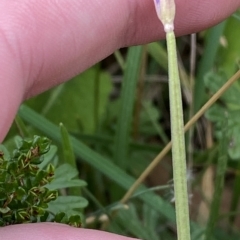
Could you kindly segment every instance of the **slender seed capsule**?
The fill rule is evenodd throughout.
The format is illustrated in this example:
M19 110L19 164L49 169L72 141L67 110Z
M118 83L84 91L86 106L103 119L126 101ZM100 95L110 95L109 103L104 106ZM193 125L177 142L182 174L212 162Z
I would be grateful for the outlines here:
M155 7L158 17L162 23L164 27L165 32L172 32L174 29L175 8L175 1L173 0L154 0Z

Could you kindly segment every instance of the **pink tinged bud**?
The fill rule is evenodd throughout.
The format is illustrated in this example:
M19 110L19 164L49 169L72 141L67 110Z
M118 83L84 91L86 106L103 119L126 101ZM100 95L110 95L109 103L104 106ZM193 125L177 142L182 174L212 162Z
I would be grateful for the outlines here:
M174 30L174 26L175 10L175 1L173 0L154 0L155 7L158 17L162 23L164 27L165 32L170 32Z

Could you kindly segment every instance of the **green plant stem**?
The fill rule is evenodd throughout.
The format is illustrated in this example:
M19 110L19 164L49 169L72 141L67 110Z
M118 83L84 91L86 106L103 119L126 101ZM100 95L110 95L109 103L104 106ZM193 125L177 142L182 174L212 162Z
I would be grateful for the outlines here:
M174 32L167 32L167 40L169 71L169 85L170 105L171 125L172 147L173 168L175 200L178 238L178 240L190 240L190 231L189 214L188 203L187 182L186 178L187 174L186 167L186 157L185 148L184 129L183 118L182 101L181 90L178 67L176 49L176 42Z
M118 63L121 68L122 71L124 71L126 66L126 64L122 55L120 51L121 50L116 50L114 53L114 55Z

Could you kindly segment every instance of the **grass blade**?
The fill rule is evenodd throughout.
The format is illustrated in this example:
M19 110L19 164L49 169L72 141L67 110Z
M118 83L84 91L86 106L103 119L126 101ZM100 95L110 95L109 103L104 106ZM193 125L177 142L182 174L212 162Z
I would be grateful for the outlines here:
M128 152L130 137L130 129L132 121L134 104L135 98L135 91L139 74L140 67L143 50L142 46L133 47L129 48L126 64L126 69L124 75L121 97L121 103L115 141L114 159L115 163L123 169L126 169L128 162Z
M187 184L186 175L187 177L186 164L185 142L184 133L183 113L181 91L177 59L176 46L176 42L174 32L167 32L167 44L169 60L169 84L170 106L171 126L172 148L172 155L174 182L175 201L176 209L177 228L178 236L178 240L185 240L190 239L189 209L188 200Z
M70 141L68 132L63 123L60 123L60 129L61 135L62 147L63 151L64 161L65 162L71 165L72 167L77 168L76 164L75 157L72 146Z
M21 118L17 115L16 114L15 121L15 122L17 126L19 132L22 137L29 137L30 135L30 134L27 128Z
M72 146L70 140L69 134L66 128L63 124L64 123L60 123L60 131L61 135L62 147L63 152L64 162L70 164L73 168L77 170L76 160ZM74 187L69 189L69 195L79 196L81 195L81 191L79 187Z

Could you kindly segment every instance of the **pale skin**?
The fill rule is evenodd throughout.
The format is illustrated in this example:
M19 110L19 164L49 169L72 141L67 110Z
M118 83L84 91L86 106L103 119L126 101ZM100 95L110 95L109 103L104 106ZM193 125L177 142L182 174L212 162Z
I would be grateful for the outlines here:
M0 81L0 141L3 140L13 120L19 106L24 100L67 80L88 68L121 47L146 43L164 38L163 28L156 15L153 0L87 0L20 0L0 0L0 66L1 70ZM218 23L240 7L240 0L203 0L199 1L185 0L176 0L177 12L175 23L176 35L183 35L200 31ZM25 224L0 228L1 239L8 240L80 240L123 240L132 239L112 234L98 231L74 228L59 224L42 224Z

